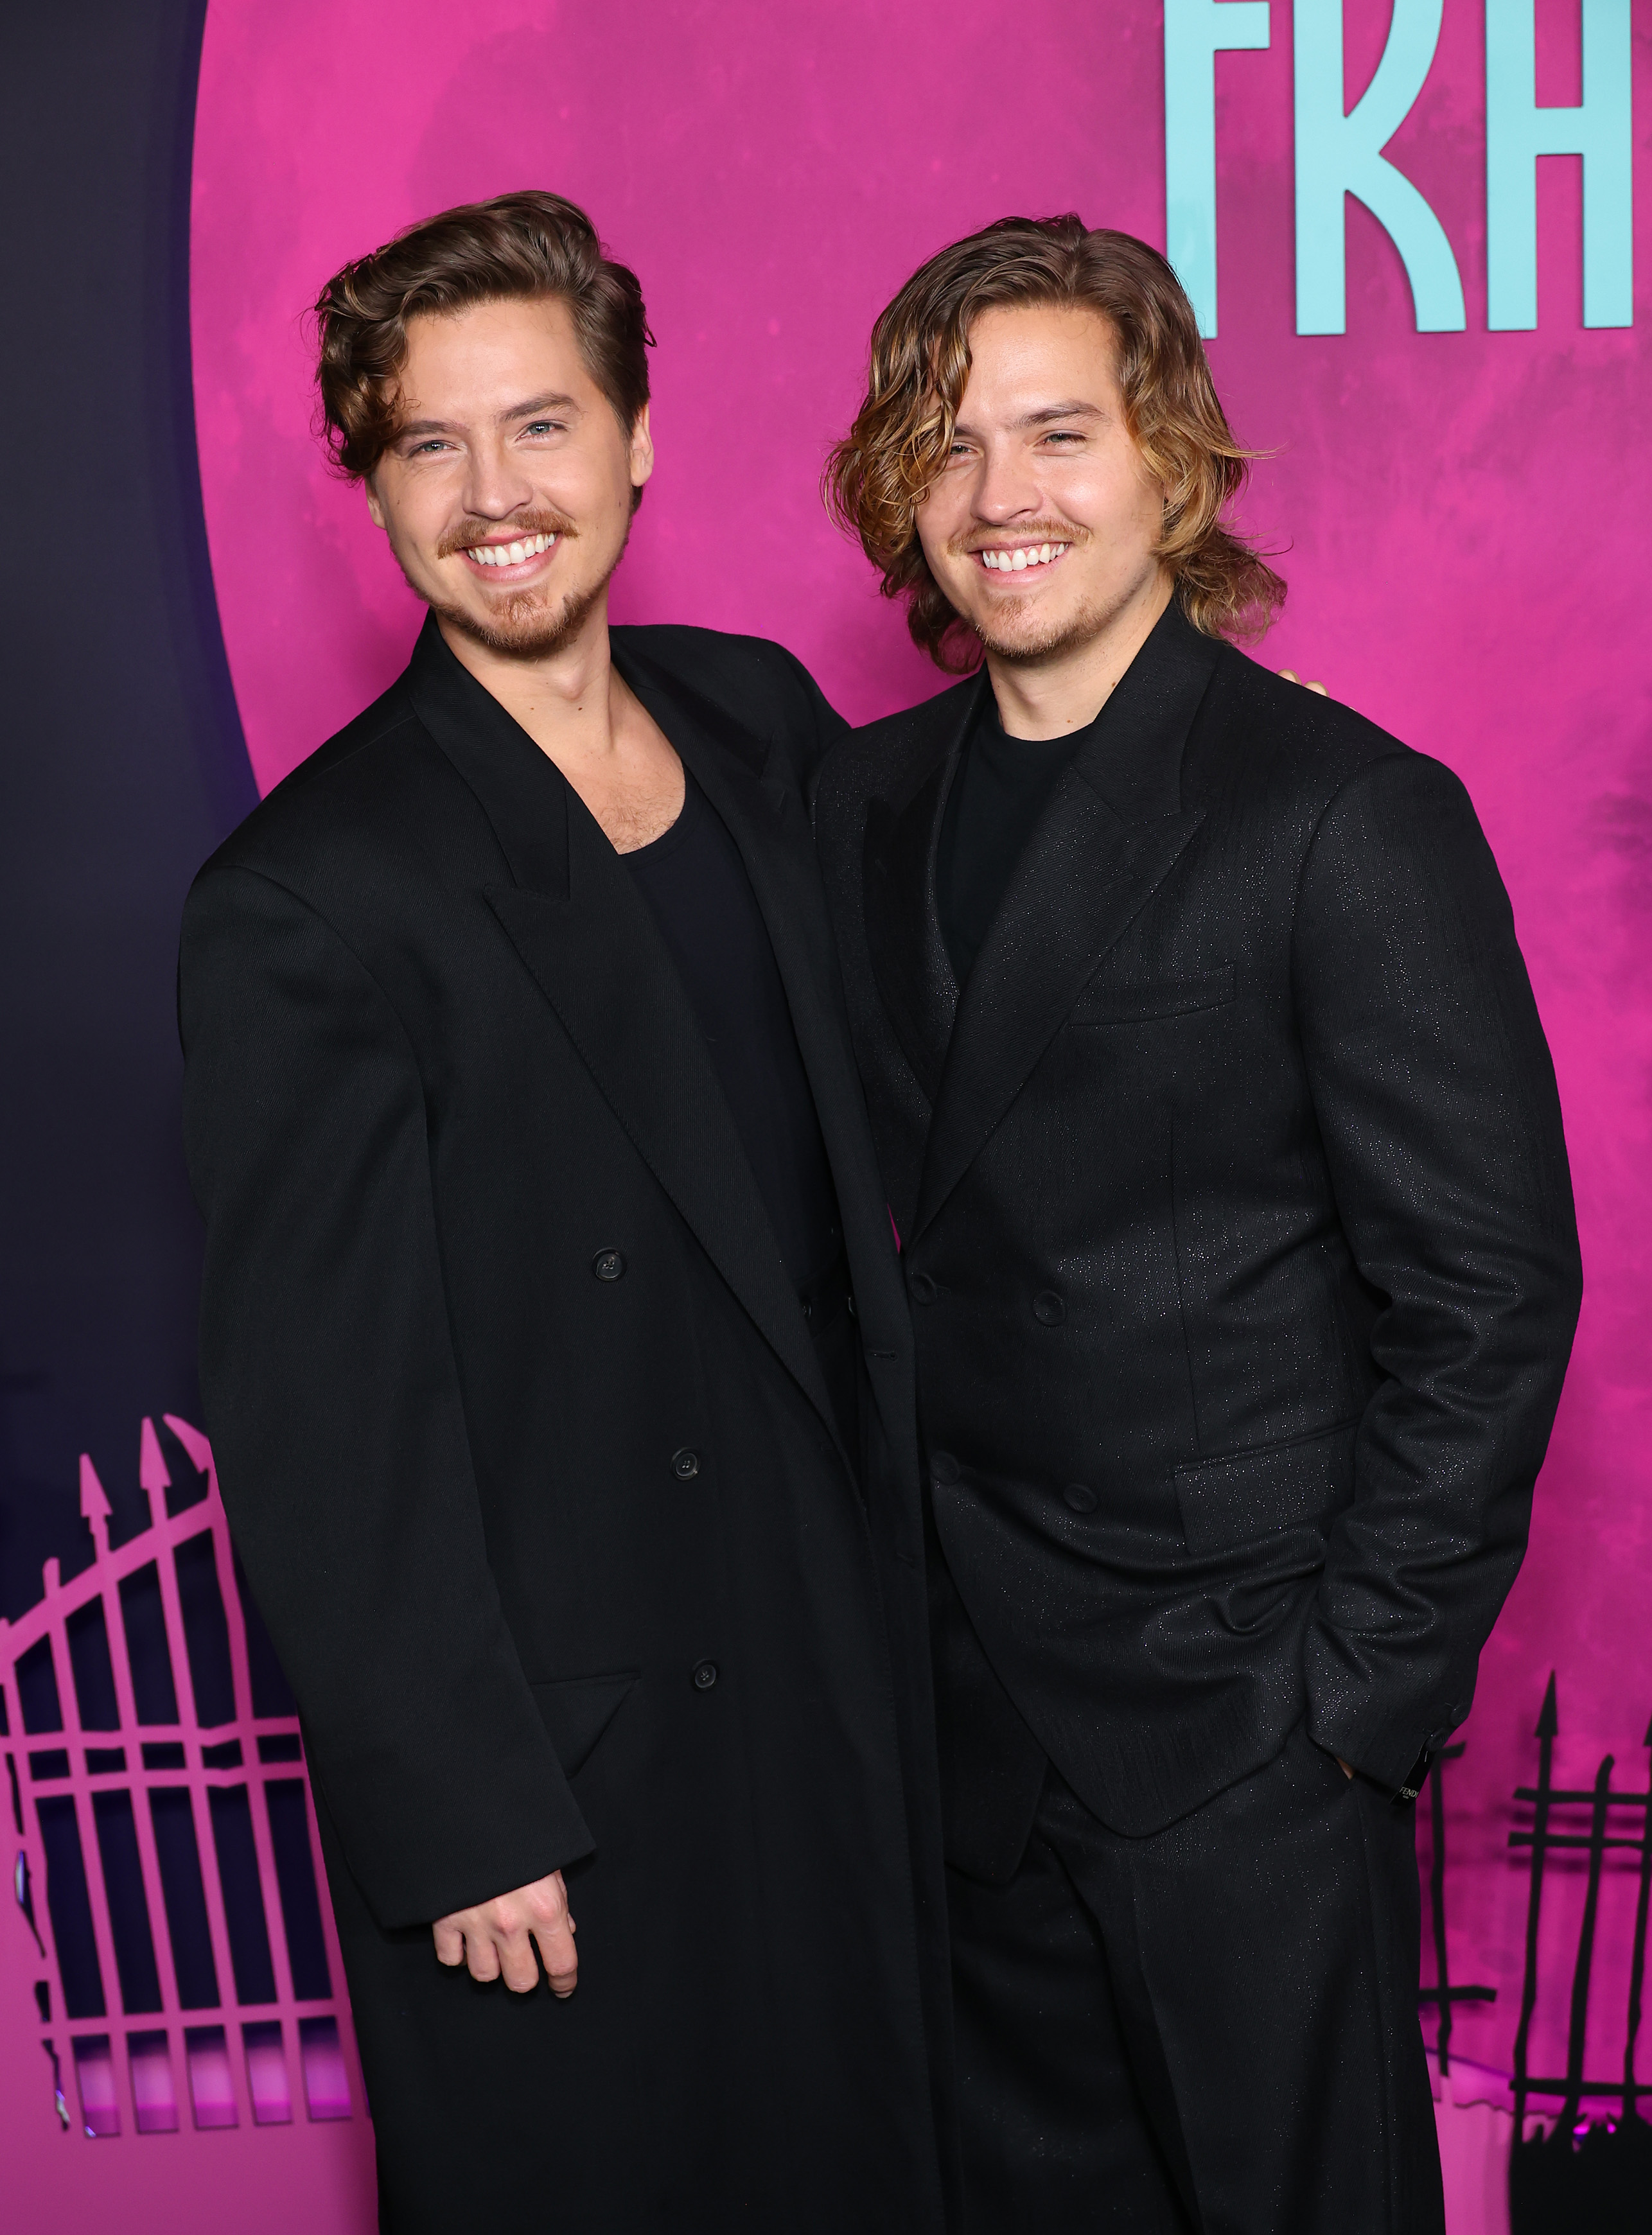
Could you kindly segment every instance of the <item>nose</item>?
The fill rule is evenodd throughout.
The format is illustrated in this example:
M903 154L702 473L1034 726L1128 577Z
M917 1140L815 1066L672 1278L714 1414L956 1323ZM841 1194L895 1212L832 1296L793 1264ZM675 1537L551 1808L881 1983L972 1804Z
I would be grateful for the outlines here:
M469 452L463 500L466 511L477 517L502 521L534 501L531 482L507 445L502 442L476 442Z
M1035 473L1019 443L993 444L984 450L978 477L973 508L978 519L988 525L1006 526L1020 517L1039 513L1042 499Z

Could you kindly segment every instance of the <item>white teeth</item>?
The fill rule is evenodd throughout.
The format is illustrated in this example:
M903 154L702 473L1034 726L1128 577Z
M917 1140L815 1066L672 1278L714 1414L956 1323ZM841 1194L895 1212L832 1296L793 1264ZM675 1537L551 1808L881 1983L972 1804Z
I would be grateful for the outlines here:
M1013 551L996 547L984 548L980 554L984 566L991 571L1024 571L1029 567L1048 564L1063 554L1069 547L1065 543L1046 543L1040 547L1021 547Z
M541 533L533 536L515 541L507 546L487 546L471 547L469 554L478 564L495 567L521 563L528 557L539 555L549 548L556 539L554 534Z

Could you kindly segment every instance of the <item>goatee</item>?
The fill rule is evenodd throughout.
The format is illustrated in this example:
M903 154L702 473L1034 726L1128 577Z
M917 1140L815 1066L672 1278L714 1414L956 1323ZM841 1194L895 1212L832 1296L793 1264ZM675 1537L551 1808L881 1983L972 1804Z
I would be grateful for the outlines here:
M547 607L542 600L529 591L504 598L490 619L483 621L462 606L429 600L431 609L442 624L497 655L529 663L554 656L575 639L604 593L610 576L584 590L567 593L558 606Z

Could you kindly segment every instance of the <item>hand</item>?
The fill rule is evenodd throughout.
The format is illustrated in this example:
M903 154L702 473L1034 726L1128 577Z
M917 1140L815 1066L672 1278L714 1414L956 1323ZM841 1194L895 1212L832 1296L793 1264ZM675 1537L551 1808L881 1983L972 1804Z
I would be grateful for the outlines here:
M432 1929L436 1959L451 1968L466 1962L473 1979L486 1983L502 1976L514 1993L530 1993L539 1982L535 1943L554 1995L565 1999L575 1990L578 1968L574 1931L562 1874L560 1870L528 1885L436 1920Z
M1304 685L1300 676L1294 670L1283 669L1277 672L1282 678L1292 681L1319 695L1328 696L1327 685L1322 681L1308 681Z

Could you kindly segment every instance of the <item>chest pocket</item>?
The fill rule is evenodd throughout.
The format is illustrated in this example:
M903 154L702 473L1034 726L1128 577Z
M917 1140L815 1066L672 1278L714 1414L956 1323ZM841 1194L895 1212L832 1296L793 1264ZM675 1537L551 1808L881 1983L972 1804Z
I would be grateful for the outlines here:
M1191 1013L1229 1003L1236 997L1236 966L1229 963L1208 972L1183 978L1131 982L1090 983L1068 1013L1067 1023L1074 1027L1137 1023L1157 1019Z

